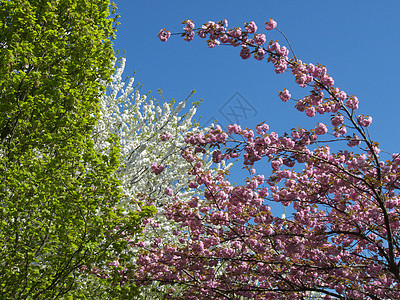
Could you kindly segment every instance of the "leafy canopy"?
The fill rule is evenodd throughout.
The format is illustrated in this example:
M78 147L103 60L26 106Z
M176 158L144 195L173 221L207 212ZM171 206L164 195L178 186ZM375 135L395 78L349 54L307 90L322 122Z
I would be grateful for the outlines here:
M100 154L95 150L91 135L99 109L99 96L113 71L113 56L112 41L115 36L116 14L110 15L108 0L54 0L50 1L28 0L0 1L0 200L0 237L2 241L0 257L0 297L5 299L10 297L21 298L33 297L54 298L74 290L83 279L78 271L93 264L107 263L109 255L122 252L125 242L112 233L125 230L134 236L141 231L141 215L147 215L152 212L144 208L141 213L131 212L127 214L113 208L122 198L118 182L113 175L119 164L118 140L114 140L106 154Z

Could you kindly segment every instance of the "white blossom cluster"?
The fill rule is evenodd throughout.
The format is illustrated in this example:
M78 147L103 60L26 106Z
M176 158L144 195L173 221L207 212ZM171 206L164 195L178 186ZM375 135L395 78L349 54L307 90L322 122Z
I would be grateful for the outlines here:
M160 103L157 101L139 93L139 85L134 85L134 78L125 81L122 76L127 59L122 58L118 65L116 62L116 72L110 83L106 84L107 91L100 96L100 114L95 128L93 132L93 139L97 150L104 154L108 152L113 143L118 142L121 153L122 163L121 167L117 170L116 175L122 184L121 189L125 196L120 206L127 211L140 209L140 205L154 205L158 212L147 225L145 234L141 239L146 246L153 242L155 238L162 237L164 242L168 241L177 244L177 238L172 232L183 229L176 224L166 219L164 215L164 207L173 198L166 194L166 189L181 199L190 201L196 191L188 189L188 183L196 177L187 173L193 167L181 157L181 150L186 145L184 140L188 135L207 131L208 127L203 129L193 122L193 117L196 112L196 103L185 114L183 111L187 103L187 99L176 104L172 101ZM162 297L163 291L159 286L150 286L140 291L143 299ZM213 169L212 156L212 151L198 154L207 168ZM153 163L166 167L157 175L151 167ZM136 258L137 246L126 250L132 254L132 264ZM223 163L216 166L213 170L230 168L231 164L227 166ZM197 196L200 191L196 190Z
M122 181L122 189L127 198L121 205L125 210L138 209L138 199L146 205L154 205L158 212L152 222L157 226L147 226L144 243L148 243L158 236L174 239L172 232L176 229L174 224L166 220L163 215L163 206L171 200L171 196L165 195L165 189L169 188L181 199L190 199L194 192L188 189L188 182L194 179L194 175L187 175L188 170L192 167L181 156L181 149L186 146L184 140L189 133L203 132L208 130L199 128L193 121L193 117L196 111L196 105L192 106L186 114L182 112L186 104L186 100L174 105L174 101L159 103L139 93L138 85L134 86L134 77L125 82L122 77L126 61L123 57L107 87L108 91L101 98L101 111L94 134L95 145L99 151L108 151L110 144L110 136L114 135L119 140L123 164L117 172L118 179ZM212 168L211 153L199 154L203 156L203 161L207 167ZM160 174L155 174L150 166L154 163L166 166ZM223 163L219 168L227 168Z

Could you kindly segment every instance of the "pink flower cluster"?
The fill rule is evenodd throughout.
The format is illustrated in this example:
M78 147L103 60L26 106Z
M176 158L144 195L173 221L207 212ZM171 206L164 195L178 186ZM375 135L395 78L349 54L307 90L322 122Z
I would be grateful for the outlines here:
M217 125L215 128L205 135L201 133L191 135L185 139L185 142L192 145L200 145L218 143L222 143L227 139L228 135L224 132L220 126L221 125Z
M354 110L358 108L359 100L334 86L334 79L328 75L326 66L306 64L296 58L288 59L289 50L277 42L269 42L266 50L263 45L266 41L265 35L256 33L258 29L254 22L246 23L244 28L227 29L227 20L217 23L210 21L199 28L198 35L203 38L209 37L207 42L210 47L223 43L241 47L241 55L245 60L253 55L260 60L267 54L278 74L290 69L295 81L300 87L310 87L311 93L296 101L296 109L311 117L328 113L333 127L332 137L322 139L330 134L327 125L321 122L309 130L299 127L281 135L269 131L269 125L260 123L254 131L236 124L229 125L226 132L218 125L206 132L187 136L181 154L188 164L188 174L195 177L187 184L193 196L182 199L168 186L163 193L172 199L164 208L163 216L181 228L172 232L173 237L156 237L150 245L135 243L138 249L137 263L131 273L123 271L120 276L122 285L129 279L140 285L156 283L186 286L178 296L184 299L246 298L251 299L301 299L313 297L313 292L318 291L316 297L327 299L400 299L400 175L400 154L394 154L385 161L379 158L379 144L371 140L366 129L373 122L370 116L356 115ZM203 153L212 153L213 163L243 156L242 167L250 174L242 184L231 183L228 170L211 170L201 158ZM287 206L291 204L292 213L287 215L270 211L274 202ZM183 35L186 40L193 39L195 27L192 21L186 20ZM287 89L278 93L284 103L293 98ZM328 144L333 141L339 143L346 141L341 150L335 152ZM165 167L154 162L150 167L155 174L160 174ZM271 171L268 176L258 173L255 167L266 167ZM120 268L121 260L115 260L108 264L111 269ZM266 30L276 29L276 22L272 20L266 23ZM170 33L162 29L159 34L160 40L166 40ZM109 278L108 274L93 268L93 274ZM160 226L148 219L142 223L147 226ZM166 142L170 137L164 132L159 139Z
M289 68L294 76L295 82L301 87L312 86L313 90L310 94L297 101L296 108L300 111L304 111L308 117L313 117L317 114L331 113L338 114L345 104L347 108L354 109L358 109L358 101L357 97L349 96L343 91L334 87L334 79L328 75L326 67L318 64L306 64L296 58L288 59L289 51L285 46L281 46L277 41L270 41L265 48L266 38L265 34L257 33L258 27L254 21L245 24L244 28L236 27L228 30L228 20L223 20L219 22L210 21L202 25L200 29L196 29L194 24L191 20L187 20L181 23L185 24L183 36L185 40L191 41L194 35L194 31L197 30L197 34L202 38L207 38L207 45L212 48L222 43L231 45L235 47L241 46L240 55L242 59L248 59L252 56L258 60L262 60L268 55L268 61L273 63L277 74L285 72ZM336 137L343 136L346 134L347 130L343 124L334 125L333 132ZM285 89L283 92L279 92L279 96L284 103L292 97L289 91ZM265 28L268 30L276 29L277 23L271 18L266 24ZM367 125L367 120L362 123Z
M322 123L318 123L317 127L315 129L315 133L318 135L322 135L326 134L328 130L327 129L326 125Z
M388 227L384 226L382 208L378 201L385 201L390 216L400 213L400 198L394 191L400 189L393 184L398 178L392 174L400 171L400 155L393 155L392 161L380 162L378 174L373 153L366 151L361 155L346 151L332 152L328 146L320 146L313 150L308 149L319 136L327 133L327 126L320 122L314 130L295 129L289 135L279 136L274 132L268 133L270 127L264 123L257 126L256 133L235 124L227 127L229 136L239 135L235 138L213 139L205 140L211 136L226 136L219 126L212 129L202 138L188 137L187 142L186 156L202 148L220 146L212 155L217 159L223 157L229 160L231 151L239 151L243 153L245 167L249 166L250 176L243 185L232 185L226 173L211 173L201 162L200 158L192 156L192 163L197 179L189 184L192 188L205 188L204 198L194 197L187 202L179 198L166 207L166 217L180 224L183 229L178 243L173 244L160 240L148 251L141 254L138 261L139 269L135 275L139 283L147 283L152 281L190 283L191 287L181 297L199 299L205 296L212 298L224 293L252 298L280 297L300 282L304 291L311 291L317 287L322 291L326 290L337 297L366 298L372 293L382 298L395 298L400 296L400 284L393 273L386 270L390 250L378 237L387 236ZM293 204L293 217L274 217L268 204L271 200L286 205ZM267 178L257 173L251 165L264 157L271 160L272 174ZM378 199L374 193L381 187L370 184L382 175L380 182L385 182L390 200ZM331 121L335 127L343 125L345 118L338 114ZM400 221L394 218L390 228L398 230ZM302 170L296 171L292 169L296 162L305 166ZM305 297L307 293L297 292L296 297ZM360 142L355 134L350 142ZM227 148L227 142L234 142L238 144ZM197 282L193 283L191 274L196 274ZM374 153L379 153L379 149L374 144ZM352 281L352 285L343 284Z
M357 122L360 126L367 127L372 123L372 117L368 116L361 115L357 118Z
M330 138L321 142L322 136L330 135L327 124L318 122L314 129L307 130L300 127L282 135L269 131L269 125L260 123L254 131L236 124L230 124L225 132L218 124L207 133L189 135L181 154L191 167L187 174L196 176L187 186L196 194L188 200L179 198L166 188L164 192L173 199L165 208L165 217L182 228L173 234L178 238L174 242L159 238L149 247L141 251L137 262L138 270L132 275L140 285L158 281L163 284L180 284L188 287L180 296L185 299L247 298L252 299L307 299L316 290L319 298L374 299L400 299L400 293L400 204L399 192L400 154L394 154L386 161L379 161L380 145L370 139L366 129L373 122L370 116L356 115L353 110L358 109L358 99L335 87L334 80L323 65L306 64L296 58L289 60L287 48L273 41L264 49L265 36L257 33L258 27L253 21L240 28L227 29L227 21L217 23L207 22L198 32L200 37L206 38L210 48L222 42L241 47L240 55L244 60L254 55L257 60L268 54L268 60L274 64L276 74L289 69L299 87L310 87L311 92L296 102L296 109L311 117L328 113L333 130ZM242 156L242 167L250 174L242 184L232 184L226 170L210 171L198 153L206 153L211 150L214 163ZM272 213L271 206L275 201L285 206L292 204L293 213L289 216ZM329 140L341 143L344 139L343 149L336 152L328 146ZM257 172L256 168L265 166L270 161L270 175L266 176ZM293 97L285 88L278 96L285 102ZM276 22L272 20L266 23L266 30L276 29ZM186 32L192 32L195 27L186 21Z
M207 43L210 48L213 48L221 43L236 46L242 45L242 49L239 55L244 59L248 59L253 53L256 60L262 60L267 50L262 47L266 41L266 37L265 34L255 34L258 28L255 22L245 23L245 29L238 27L231 29L227 29L228 25L226 19L219 22L210 21L202 25L197 31L198 36L205 39L208 35ZM182 35L185 41L189 41L193 40L195 33L195 26L192 20L187 20L182 22L186 26L183 28L184 32ZM161 41L165 41L170 37L170 33L164 29L161 29L158 35ZM265 29L270 30L276 28L277 24L274 20L270 19L266 24ZM248 47L255 48L253 51ZM248 36L253 33L253 37Z
M285 90L282 92L280 90L279 95L279 96L282 101L287 102L291 97L291 95L287 89L283 89Z
M257 30L258 28L255 22L253 21L249 22L251 23L246 23L245 25L246 31L250 34L254 34Z
M346 106L351 109L355 110L359 108L358 107L359 102L357 97L350 97L346 102Z
M161 29L158 34L159 39L163 42L167 41L171 35L170 31L166 30L164 29L166 28L162 29Z
M151 166L152 171L157 175L159 175L165 168L165 166L161 164L156 164L158 163L153 162Z
M164 190L164 194L169 196L173 196L174 193L172 189L168 187L167 186Z
M277 26L277 22L275 21L271 18L270 19L267 23L266 21L266 26L264 27L268 30L271 30L276 28Z
M185 34L183 34L184 40L189 42L189 41L193 40L193 39L195 35L194 28L195 28L195 24L190 20L186 20L181 23L186 25L183 29L185 32Z
M161 141L165 141L169 140L172 136L173 135L169 132L165 132L160 135L160 139Z

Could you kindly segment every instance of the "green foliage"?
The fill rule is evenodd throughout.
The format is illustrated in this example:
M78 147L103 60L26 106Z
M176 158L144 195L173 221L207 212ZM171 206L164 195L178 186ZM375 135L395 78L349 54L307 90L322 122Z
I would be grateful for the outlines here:
M151 209L144 209L139 213L126 213L112 208L121 201L120 184L113 175L119 164L119 148L111 147L106 156L96 153L90 134L96 123L96 116L99 110L99 96L104 86L101 82L109 79L113 71L113 57L112 40L115 35L116 15L109 12L109 0L16 0L0 1L0 241L0 299L34 298L47 299L79 295L79 282L85 282L83 269L106 264L109 258L119 256L126 243L119 233L128 232L133 236L140 235L142 218L153 213Z

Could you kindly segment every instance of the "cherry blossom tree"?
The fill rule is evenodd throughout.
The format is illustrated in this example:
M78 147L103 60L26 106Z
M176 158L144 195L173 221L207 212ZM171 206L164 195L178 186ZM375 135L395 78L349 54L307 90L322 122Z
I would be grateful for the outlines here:
M138 284L145 285L156 281L170 286L170 298L201 299L271 299L300 299L316 297L330 299L400 299L400 249L399 232L400 218L399 193L400 155L381 152L379 145L367 131L373 118L358 113L359 99L337 87L324 65L303 62L294 56L290 59L288 48L275 41L266 42L266 35L258 32L255 22L246 23L244 27L229 29L226 20L206 23L197 29L191 20L187 20L181 37L190 42L197 33L200 38L205 38L210 49L222 43L241 47L240 54L242 59L266 60L273 64L276 73L290 72L298 86L312 91L297 100L286 89L278 93L283 102L292 101L299 112L318 119L315 127L308 129L299 127L281 135L270 130L267 124L261 123L254 130L241 128L238 124L229 125L224 131L219 125L204 133L194 133L187 136L182 156L192 167L188 173L192 178L188 185L195 194L189 201L180 198L178 194L171 195L171 200L164 207L165 217L179 225L181 230L174 232L178 241L160 237L148 245L142 245L137 263L140 267L134 275ZM249 174L246 182L240 185L232 185L227 172L221 171L212 172L196 154L212 149L213 163L228 162L238 157ZM276 216L271 213L271 203L280 203L286 206L292 205L294 212L291 216ZM270 19L265 25L266 30L278 30L276 21ZM166 41L172 34L164 29L159 32L160 41ZM270 168L265 166L266 161L270 162ZM174 291L174 287L180 287L179 291Z

